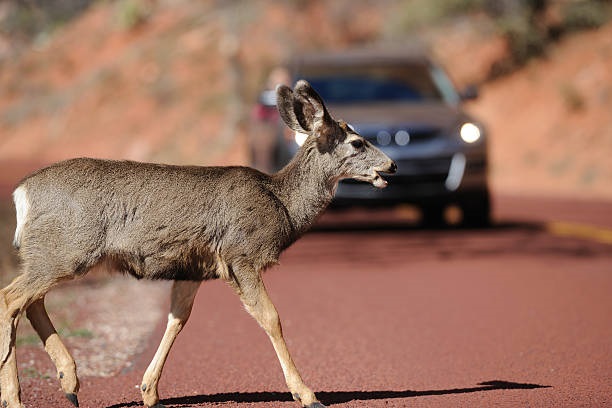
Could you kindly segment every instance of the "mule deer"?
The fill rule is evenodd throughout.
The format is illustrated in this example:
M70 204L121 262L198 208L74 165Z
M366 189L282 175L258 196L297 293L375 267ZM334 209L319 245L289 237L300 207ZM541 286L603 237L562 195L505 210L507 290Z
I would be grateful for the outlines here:
M267 333L276 352L289 389L294 399L308 408L324 407L302 380L286 347L277 312L266 291L260 274L278 261L280 254L306 231L331 201L338 181L344 178L353 178L369 182L379 188L387 185L378 172L395 172L395 163L352 130L345 122L333 120L321 98L306 81L297 81L294 91L285 85L277 87L277 105L282 118L291 129L310 135L292 161L277 174L268 175L247 167L212 167L178 166L80 158L61 162L42 169L24 179L14 192L17 220L14 244L21 258L22 273L0 292L0 379L2 407L22 408L15 356L15 332L20 314L24 311L43 342L45 349L56 367L61 387L70 401L77 407L79 384L74 360L60 339L45 310L44 296L58 282L80 276L97 266L124 272L139 278L174 280L168 324L160 345L142 380L141 391L144 405L160 408L157 385L172 343L189 318L195 295L202 280L222 278L233 287L249 312Z

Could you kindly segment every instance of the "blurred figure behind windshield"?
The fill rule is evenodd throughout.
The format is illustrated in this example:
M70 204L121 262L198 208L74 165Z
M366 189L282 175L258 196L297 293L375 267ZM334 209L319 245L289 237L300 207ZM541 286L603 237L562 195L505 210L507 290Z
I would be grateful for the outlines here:
M278 85L289 85L290 77L286 68L282 67L277 67L272 70L269 75L264 88L258 97L257 103L254 107L252 114L253 123L252 130L249 134L249 139L251 159L251 166L261 171L269 173L274 169L273 161L276 132L279 125L279 115L276 106L276 95L275 90Z

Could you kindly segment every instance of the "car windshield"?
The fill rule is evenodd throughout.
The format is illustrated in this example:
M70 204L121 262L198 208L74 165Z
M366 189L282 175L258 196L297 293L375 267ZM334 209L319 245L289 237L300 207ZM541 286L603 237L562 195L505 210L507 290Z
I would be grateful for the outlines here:
M455 93L450 82L444 76L443 72L426 64L403 64L387 65L326 67L320 66L304 67L298 76L307 79L327 103L334 104L356 104L386 102L407 102L444 101L453 103L455 99Z

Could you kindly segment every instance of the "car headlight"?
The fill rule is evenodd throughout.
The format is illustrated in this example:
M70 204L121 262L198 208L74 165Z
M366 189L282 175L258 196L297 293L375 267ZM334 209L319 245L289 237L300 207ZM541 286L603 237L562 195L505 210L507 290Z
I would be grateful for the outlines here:
M304 143L308 137L308 135L304 133L299 132L295 132L294 139L297 145L301 147Z
M481 131L479 127L473 123L467 122L462 125L460 129L460 136L463 141L470 144L477 142L481 137Z

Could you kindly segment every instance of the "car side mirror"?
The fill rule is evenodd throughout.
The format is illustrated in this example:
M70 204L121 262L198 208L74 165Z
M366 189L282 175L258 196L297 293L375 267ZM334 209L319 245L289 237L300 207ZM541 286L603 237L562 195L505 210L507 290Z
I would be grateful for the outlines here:
M467 86L460 92L460 97L462 101L466 101L473 100L477 99L479 97L479 93L478 88L476 85L472 84Z
M276 107L276 91L274 90L264 90L259 94L258 101L260 104L266 107Z

